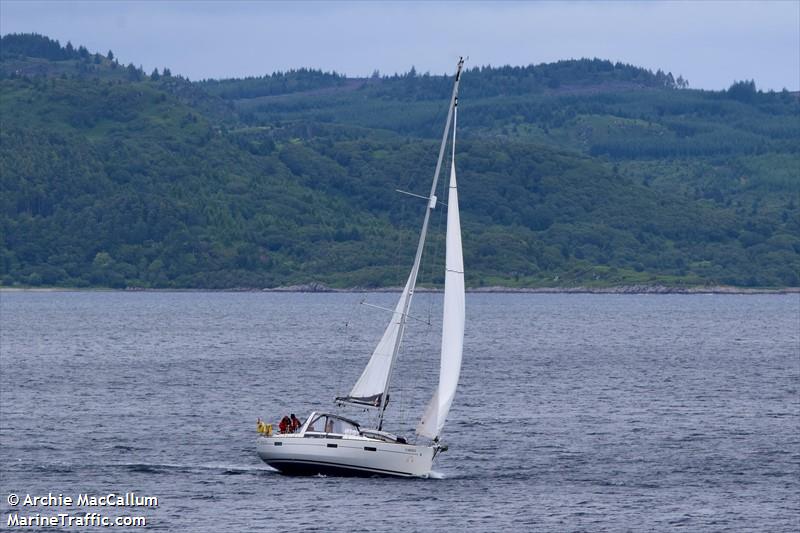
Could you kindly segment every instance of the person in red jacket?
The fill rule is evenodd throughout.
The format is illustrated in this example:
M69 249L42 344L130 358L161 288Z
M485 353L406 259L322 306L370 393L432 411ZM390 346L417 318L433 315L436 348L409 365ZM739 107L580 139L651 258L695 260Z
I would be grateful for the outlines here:
M291 426L290 431L293 433L298 431L302 425L302 423L296 418L295 414L291 414L290 417Z
M291 421L288 416L284 416L281 420L279 424L279 433L284 434L290 431L291 425Z

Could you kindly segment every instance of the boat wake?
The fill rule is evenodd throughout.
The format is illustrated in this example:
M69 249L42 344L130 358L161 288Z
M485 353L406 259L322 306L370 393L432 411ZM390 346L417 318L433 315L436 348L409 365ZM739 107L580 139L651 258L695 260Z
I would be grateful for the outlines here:
M129 469L130 471L146 473L162 473L180 471L178 472L193 473L215 471L222 474L229 475L254 474L267 473L274 474L278 471L266 465L261 466L217 464L204 464L194 465L170 463L114 463L112 464L98 465L105 467L119 467Z
M104 463L24 463L19 460L19 465L27 468L50 473L71 473L87 471L108 470L126 470L130 472L153 474L171 474L176 473L197 474L214 472L224 475L248 475L277 474L278 471L266 465L235 465L219 463L211 463L194 465L174 463L126 462Z

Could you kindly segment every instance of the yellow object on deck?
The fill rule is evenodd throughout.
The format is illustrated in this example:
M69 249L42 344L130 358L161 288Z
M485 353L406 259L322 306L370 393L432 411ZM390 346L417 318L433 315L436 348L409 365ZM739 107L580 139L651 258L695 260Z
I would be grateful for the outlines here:
M257 423L257 432L266 436L271 436L272 432L272 424L266 424L262 421L260 419Z

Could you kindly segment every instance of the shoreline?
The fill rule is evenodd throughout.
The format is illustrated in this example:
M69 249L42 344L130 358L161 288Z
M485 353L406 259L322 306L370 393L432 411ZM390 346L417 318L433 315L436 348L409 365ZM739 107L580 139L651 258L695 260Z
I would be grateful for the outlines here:
M800 294L800 287L764 288L753 288L729 286L701 286L679 287L660 285L625 285L608 287L525 287L521 288L497 286L467 288L465 292L476 294L635 294L680 294L684 295L705 294L755 295L771 294L775 295ZM402 287L364 288L360 287L344 288L332 288L321 284L314 283L271 288L239 288L217 289L185 288L138 288L130 287L122 289L91 287L81 288L59 287L27 287L0 287L0 293L9 292L179 292L252 292L275 293L396 293L401 291ZM414 292L442 292L442 289L419 287Z

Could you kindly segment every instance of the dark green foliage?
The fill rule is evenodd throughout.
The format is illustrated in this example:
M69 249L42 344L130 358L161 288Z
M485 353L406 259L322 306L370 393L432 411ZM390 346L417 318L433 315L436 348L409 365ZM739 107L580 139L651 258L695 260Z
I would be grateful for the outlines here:
M671 74L657 73L631 65L596 59L581 59L521 67L476 67L466 70L465 74L470 80L468 94L471 98L516 95L525 95L563 87L569 89L602 85L619 88L632 87L673 88L679 87ZM268 75L241 79L207 80L199 83L209 92L227 99L241 99L322 90L336 87L346 90L358 90L378 97L405 100L423 100L447 98L451 89L451 78L442 76L432 76L427 73L420 75L413 67L408 73L382 77L374 74L368 79L348 79L336 73L327 73L317 70L302 69ZM689 83L680 78L685 86Z
M26 57L41 58L55 61L73 59L80 57L69 42L65 48L60 45L59 41L37 34L8 34L0 38L0 57L5 60L10 57Z
M149 76L133 65L119 69L110 52L101 57L36 35L3 36L0 89L0 232L0 281L3 285L141 287L262 287L317 281L336 286L402 285L412 256L423 206L420 200L395 193L394 189L427 194L452 80L415 72L360 80L304 69L255 78L192 83L163 69ZM474 68L465 72L459 120L459 173L468 285L556 286L646 283L796 286L800 281L800 127L796 94L758 92L752 82L739 82L724 92L678 90L687 84L681 77L598 60L578 60L526 67ZM440 284L445 207L440 205L432 221L431 239L422 269L422 284Z
M198 84L210 94L220 96L226 99L253 98L258 97L308 91L340 86L348 82L345 77L334 72L328 73L317 70L303 68L284 72L278 72L260 77L250 77L239 79L205 80Z
M732 99L747 103L753 102L757 97L757 92L754 80L750 80L748 81L738 81L733 83L727 91L727 95Z

